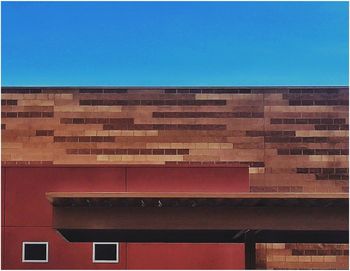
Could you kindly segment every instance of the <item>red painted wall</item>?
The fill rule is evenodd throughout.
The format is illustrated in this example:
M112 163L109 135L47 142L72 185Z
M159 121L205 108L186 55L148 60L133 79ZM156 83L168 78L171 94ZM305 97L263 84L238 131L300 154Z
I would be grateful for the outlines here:
M2 268L7 269L213 269L244 269L244 249L242 244L142 244L138 243L120 244L119 264L92 263L92 243L70 243L66 241L55 231L51 228L52 208L45 196L45 192L56 191L66 192L70 191L89 192L127 191L140 192L148 191L185 192L202 192L206 191L217 192L244 192L249 191L248 168L214 167L210 168L198 167L193 168L185 167L83 167L5 167L2 172ZM49 263L22 263L22 241L49 241Z
M164 167L162 168L129 168L127 172L127 191L132 192L249 192L248 168L217 167L215 168L193 167L195 168L187 167L178 168Z
M69 269L73 268L86 269L126 269L125 244L121 244L120 264L96 264L92 263L92 243L70 243L66 241L55 231L51 228L52 216L52 207L45 196L45 192L56 191L107 191L125 191L125 168L71 168L63 167L41 168L37 167L33 168L11 168L6 168L5 191L5 233L3 237L4 257L3 268L8 269ZM22 241L49 241L49 263L22 263Z
M127 263L128 269L244 269L244 244L167 244L163 243L145 244L139 244L129 243L127 248L128 250L128 261Z

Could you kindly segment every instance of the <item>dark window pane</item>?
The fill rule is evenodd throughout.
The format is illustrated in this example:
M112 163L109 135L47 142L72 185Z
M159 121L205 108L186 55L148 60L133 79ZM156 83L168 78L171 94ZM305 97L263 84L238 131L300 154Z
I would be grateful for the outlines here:
M117 245L115 244L95 244L95 261L116 261L117 259Z
M25 244L24 253L24 260L28 261L33 260L39 260L44 261L47 259L46 250L46 244Z

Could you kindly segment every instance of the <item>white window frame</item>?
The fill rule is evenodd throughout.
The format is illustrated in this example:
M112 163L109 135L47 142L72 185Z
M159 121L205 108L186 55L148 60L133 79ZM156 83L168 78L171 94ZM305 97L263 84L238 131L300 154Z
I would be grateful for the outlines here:
M119 243L117 242L93 242L93 246L92 257L93 263L119 263ZM110 245L112 244L116 246L116 260L96 260L95 257L95 247L96 243L98 245L102 245L106 244Z
M26 241L22 242L22 262L27 263L47 263L48 261L49 254L48 253L48 249L49 245L48 242L31 242ZM46 259L44 260L26 260L25 257L25 245L27 245L28 244L45 244L46 246Z

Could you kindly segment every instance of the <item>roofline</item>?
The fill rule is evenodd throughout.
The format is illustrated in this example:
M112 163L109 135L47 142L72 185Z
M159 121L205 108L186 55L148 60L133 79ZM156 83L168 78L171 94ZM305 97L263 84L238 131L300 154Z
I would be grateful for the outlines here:
M78 191L74 192L46 192L45 194L47 199L51 202L56 198L70 198L74 199L79 198L101 198L99 199L107 198L124 199L122 198L131 199L139 198L174 199L230 199L234 200L241 199L280 199L284 200L293 199L349 199L349 194L344 192L338 193L307 193L285 192L246 192L98 192L85 192Z
M206 164L196 164L196 162L190 163L172 164L174 163L166 164L12 164L13 161L4 161L1 165L2 168L247 168L250 166L247 164L239 164L239 162L225 163L226 162L221 163L211 164L212 163Z
M140 90L144 89L145 90L177 89L282 89L327 89L331 88L334 89L345 88L349 88L349 86L340 85L336 86L328 85L330 86L310 86L312 85L305 86L301 86L295 85L293 86L2 86L1 89L29 89L27 88L34 89L65 89L69 90L80 89L131 89Z

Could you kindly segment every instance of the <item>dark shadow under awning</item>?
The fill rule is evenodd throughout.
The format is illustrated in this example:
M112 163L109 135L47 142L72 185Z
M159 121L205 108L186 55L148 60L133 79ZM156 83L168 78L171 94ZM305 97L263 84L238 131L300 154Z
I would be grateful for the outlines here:
M79 192L75 193L51 192L46 194L53 207L53 227L61 233L68 241L75 242L109 241L142 242L190 242L194 243L211 242L243 242L247 232L254 235L255 242L305 242L328 243L348 243L348 194L342 193L325 194L283 193L136 193L87 193Z

